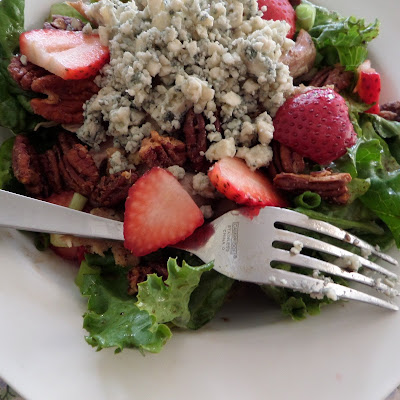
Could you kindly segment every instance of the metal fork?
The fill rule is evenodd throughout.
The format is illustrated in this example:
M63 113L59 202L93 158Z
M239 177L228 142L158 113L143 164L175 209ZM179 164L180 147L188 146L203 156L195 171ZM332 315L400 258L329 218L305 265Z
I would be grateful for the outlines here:
M313 219L291 210L273 207L267 207L256 212L250 208L243 208L226 213L212 222L201 227L189 238L173 246L193 253L205 262L214 260L214 269L222 274L237 280L283 287L318 297L325 295L332 299L356 300L397 311L398 306L388 301L352 288L337 284L327 277L318 277L319 273L340 277L374 288L385 295L392 297L397 296L398 292L394 287L398 280L396 274L364 257L332 244L287 229L291 227L300 228L334 238L343 243L349 244L393 265L399 265L395 259L349 233L330 224ZM124 240L122 222L111 220L8 192L0 190L0 226L39 232L59 233L101 239ZM379 274L382 278L375 278L356 271L350 271L327 261L294 251L298 246L334 256L339 260L348 259L357 260L364 270ZM282 263L313 270L313 276L306 275L273 267L273 263ZM279 248L276 243L285 243L287 248Z

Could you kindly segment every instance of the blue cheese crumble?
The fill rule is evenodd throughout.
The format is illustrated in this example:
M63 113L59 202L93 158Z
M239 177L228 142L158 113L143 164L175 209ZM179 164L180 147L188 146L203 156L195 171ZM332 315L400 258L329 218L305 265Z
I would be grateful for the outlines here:
M205 154L208 160L214 161L226 156L242 157L252 169L268 165L273 156L269 144L273 135L272 117L293 90L293 83L287 66L279 60L294 45L292 40L285 38L290 26L283 21L267 21L262 18L256 0L137 0L124 3L118 0L101 0L90 5L86 11L88 17L99 24L98 32L102 42L110 47L110 61L95 80L101 89L84 107L84 123L77 133L79 138L90 145L96 147L110 136L114 138L114 145L123 147L127 152L134 153L139 150L143 138L148 137L152 129L170 135L181 130L185 113L193 107L196 113L203 113L206 119L206 129L211 145ZM221 124L221 132L217 131L215 123L218 117Z

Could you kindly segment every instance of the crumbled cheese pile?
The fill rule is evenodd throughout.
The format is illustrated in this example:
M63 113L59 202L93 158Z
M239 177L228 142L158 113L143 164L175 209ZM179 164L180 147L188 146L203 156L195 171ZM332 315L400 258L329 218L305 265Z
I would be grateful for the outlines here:
M85 106L85 122L78 132L78 137L93 147L106 140L106 136L113 136L115 145L123 146L126 151L134 153L140 148L141 141L154 128L162 134L173 134L181 129L185 113L192 108L206 117L208 139L211 144L205 156L211 161L227 156L237 156L243 158L252 169L267 165L272 157L272 152L268 145L273 135L272 116L294 89L288 67L279 61L280 57L288 51L294 43L285 37L290 26L285 22L263 20L256 0L137 0L124 3L118 0L101 0L89 6L87 15L99 23L98 32L103 43L110 47L111 59L96 80L101 89ZM215 124L218 113L223 132L217 132Z

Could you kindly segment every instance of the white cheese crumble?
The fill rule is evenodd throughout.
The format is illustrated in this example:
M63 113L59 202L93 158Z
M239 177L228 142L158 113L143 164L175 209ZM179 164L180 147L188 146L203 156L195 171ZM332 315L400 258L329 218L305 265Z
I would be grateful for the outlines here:
M152 129L173 134L180 131L185 114L191 108L205 116L208 138L213 143L206 153L207 160L214 161L226 156L234 156L237 150L251 168L269 165L271 152L267 150L273 133L272 116L294 89L288 67L278 60L293 46L293 41L286 38L289 27L285 22L262 19L256 0L173 0L166 2L159 0L137 0L124 3L118 0L101 0L88 6L86 13L90 19L96 21L101 42L110 47L110 63L104 66L96 80L101 90L84 107L85 122L77 133L79 138L95 148L109 136L113 137L115 146L121 145L127 152L137 152L143 139L148 136ZM222 132L216 131L217 110ZM85 26L85 32L91 29Z
M199 207L201 208L200 209L203 214L204 218L207 219L212 218L212 217L214 213L211 206L209 205L203 205Z
M293 256L294 255L300 254L303 248L303 243L300 241L296 240L293 242L293 246L290 250L290 252Z
M26 66L28 61L27 57L25 55L21 55L20 57L20 61L22 65Z
M353 255L340 257L339 259L335 261L335 264L339 266L339 267L353 272L357 272L362 265L360 260L358 256L354 254Z
M132 170L136 169L134 165L130 164L129 163L127 159L119 150L113 152L108 161L109 163L109 174L113 174L118 172L123 171L130 169Z
M185 169L177 165L174 165L167 168L167 170L178 180L182 180L185 176Z
M195 193L205 198L215 198L217 193L215 188L206 174L205 174L201 172L193 176L192 183L192 187Z

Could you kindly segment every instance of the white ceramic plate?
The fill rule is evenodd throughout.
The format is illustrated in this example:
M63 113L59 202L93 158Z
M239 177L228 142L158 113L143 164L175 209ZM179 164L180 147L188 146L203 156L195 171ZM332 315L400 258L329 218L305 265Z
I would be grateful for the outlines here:
M321 316L311 317L299 324L282 318L279 311L263 303L233 304L223 310L216 320L198 332L175 332L173 338L160 354L142 356L139 352L126 350L116 356L111 349L96 352L84 342L81 316L85 308L85 304L73 282L76 270L51 255L37 252L28 238L14 231L2 230L0 236L0 375L29 400L113 399L202 399L323 399L327 400L348 399L381 400L400 383L400 313L387 312L360 304L338 304L325 308ZM398 0L319 0L318 2L343 13L363 16L372 21L377 16L382 22L382 33L372 46L375 67L383 73L383 101L400 99L400 54L395 45L400 38L398 18L400 7ZM46 16L51 0L26 0L26 28L33 28Z

